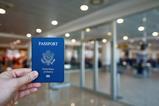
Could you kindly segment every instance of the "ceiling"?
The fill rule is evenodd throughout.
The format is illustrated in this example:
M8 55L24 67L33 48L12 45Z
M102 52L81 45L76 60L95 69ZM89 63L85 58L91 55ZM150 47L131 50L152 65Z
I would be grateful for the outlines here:
M140 13L130 16L125 18L125 22L122 24L118 24L118 39L123 39L121 38L125 35L129 36L129 38L142 38L143 36L143 32L138 31L138 27L141 26L145 26L146 28L147 35L148 37L152 37L152 33L155 32L159 32L159 8L155 8L157 9L154 9ZM144 17L146 17L147 21L145 23L145 25L142 20L143 20Z
M0 0L0 7L4 7L4 4L7 10L7 14L3 15L0 15L0 32L3 33L17 34L25 37L26 33L30 33L34 35L34 36L38 36L38 35L35 31L36 28L40 28L45 32L49 30L53 29L66 23L79 18L88 14L89 14L106 7L125 0L104 0L105 2L101 5L94 5L90 4L89 0L66 0L54 0ZM138 31L137 29L142 23L142 18L145 17L147 18L147 22L146 24L148 36L152 38L151 34L154 30L155 31L159 32L159 24L155 24L159 22L159 10L158 8L156 9L152 9L152 10L136 14L126 17L121 17L125 20L123 24L119 24L117 25L118 33L118 40L122 40L122 37L125 35L129 36L129 38L135 38L142 37L143 33ZM106 23L96 26L92 26L90 32L86 33L86 39L105 38L110 39L108 38L112 38L106 34L109 32L112 32L111 25L111 23ZM16 40L17 39L0 38L0 44L7 44L11 42ZM80 31L75 31L77 32L72 32L71 35L70 39L74 38L79 39L80 39ZM81 4L86 4L89 6L89 10L85 12L80 11L80 5L83 5ZM58 26L52 26L50 21L55 19L58 20L59 24ZM25 42L27 41L22 41Z
M142 25L145 26L146 26L147 37L149 45L150 45L149 47L153 50L158 50L159 48L159 44L158 46L159 40L159 36L157 37L153 37L152 34L154 32L159 32L159 8L155 8L148 11L145 11L140 13L134 14L127 17L121 17L124 19L124 23L120 24L117 24L117 38L119 43L126 43L133 47L137 49L141 42L144 36L144 32L142 32L138 31L138 27ZM112 37L107 35L108 32L112 32L112 26L111 21L110 23L106 23L101 25L90 27L91 31L90 32L86 32L85 30L85 40L89 40L90 41L98 38L100 40L101 38L112 39L110 38ZM68 39L72 39L74 38L78 40L80 40L81 31L71 32L71 37ZM129 41L123 41L123 36L127 36L129 37ZM147 20L145 24L143 24L143 21L142 21L145 16Z
M159 8L157 8L150 10L135 14L132 15L127 17L120 17L124 19L124 23L120 24L117 24L117 35L118 41L121 41L123 38L123 36L128 36L130 39L143 38L143 32L139 32L138 29L139 26L146 26L146 30L148 38L151 37L153 32L159 32ZM91 27L90 26L91 30L90 32L85 32L85 39L88 40L99 38L105 38L109 39L111 37L107 35L108 32L112 32L112 26L111 21L110 23L106 23L101 25ZM74 38L76 39L80 39L80 31L75 31L77 32L72 32L71 35L70 39ZM142 21L145 16L147 20L147 21L144 25ZM155 37L154 38L155 40Z
M0 4L3 6L4 5L10 5L10 6L7 10L7 14L3 15L0 16L0 32L11 33L17 34L20 35L24 35L27 33L37 34L35 32L36 27L37 28L41 28L43 31L44 32L57 27L58 26L54 27L51 24L51 20L53 20L55 19L59 21L59 26L67 22L74 20L78 18L86 15L103 8L107 6L108 6L123 0L105 0L105 2L101 5L91 5L89 2L89 0L57 0L0 0ZM83 5L81 4L86 4L89 6L89 10L85 12L82 12L80 9L80 5Z

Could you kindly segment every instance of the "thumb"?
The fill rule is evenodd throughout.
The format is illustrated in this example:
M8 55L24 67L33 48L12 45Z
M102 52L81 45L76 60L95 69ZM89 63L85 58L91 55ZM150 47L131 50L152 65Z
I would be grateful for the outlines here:
M19 87L31 82L31 81L35 80L38 76L38 72L37 71L33 71L23 76L16 79L17 81L17 86Z

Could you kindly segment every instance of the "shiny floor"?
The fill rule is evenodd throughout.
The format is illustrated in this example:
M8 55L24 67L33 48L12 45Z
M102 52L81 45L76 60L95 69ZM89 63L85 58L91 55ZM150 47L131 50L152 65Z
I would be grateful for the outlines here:
M95 94L86 90L82 90L76 87L71 87L63 88L59 90L54 90L48 89L47 85L46 85L36 93L23 99L18 102L17 106L127 106L129 105L119 102L115 102L111 100L107 97L103 96L104 95Z
M151 69L152 73L151 76L147 78L139 77L135 75L133 70L129 69L127 69L124 74L123 73L120 77L120 97L121 95L123 99L120 100L123 101L123 102L137 106L159 106L159 69L152 71ZM99 87L98 91L103 93L110 94L110 73L105 71L100 71L99 74ZM93 71L91 70L87 70L86 73L86 82L85 87L91 89L93 89ZM73 72L69 75L69 79L68 80L73 84L77 86L79 86L79 69L77 72L77 70L75 71L71 71Z
M17 106L121 106L124 104L114 102L106 98L99 95L97 95L93 93L81 90L75 87L76 88L66 88L59 90L51 90L46 86L44 86L39 92L20 101ZM125 73L120 76L120 96L124 97L123 98L119 100L121 101L136 106L159 106L159 70L153 71L152 72L151 76L148 78L136 77L133 71L128 69ZM107 94L111 93L110 92L110 73L105 71L100 71L99 74L99 79L98 81L99 87L98 91ZM65 73L66 82L68 82L75 86L79 86L80 84L80 75L79 70L73 70ZM86 78L85 87L89 89L93 89L93 71L89 69L89 70L86 71Z

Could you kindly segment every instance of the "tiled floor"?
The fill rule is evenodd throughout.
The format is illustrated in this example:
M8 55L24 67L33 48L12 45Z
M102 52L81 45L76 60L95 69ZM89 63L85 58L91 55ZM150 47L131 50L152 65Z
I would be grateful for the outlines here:
M119 104L111 101L107 99L93 94L89 92L83 91L79 89L71 88L67 88L60 90L55 91L49 90L45 87L37 93L31 96L26 98L23 100L19 102L18 106L120 106L123 104ZM120 95L124 98L120 100L123 101L129 104L131 104L135 106L159 106L159 71L155 72L153 72L150 78L143 78L135 77L133 73L134 72L129 71L125 74L121 75L120 85ZM110 93L110 74L107 72L101 72L100 70L99 77L99 91L108 94ZM71 82L71 84L78 86L79 86L80 78L79 69L78 71L74 71L70 73L65 75L67 82ZM93 73L91 70L87 70L89 71L86 71L86 82L85 87L91 89L93 89Z
M120 95L124 98L120 100L130 104L137 106L159 106L159 71L153 72L152 71L152 76L151 74L150 78L145 78L135 77L135 76L132 71L127 71L126 73L120 76ZM109 94L110 92L110 74L107 72L100 72L99 75L99 91L104 93ZM84 85L88 88L93 89L93 76L92 71L87 71L86 74L86 85ZM71 78L69 79L72 84L80 86L79 85L79 71L75 71L77 72L72 72L69 77Z
M66 88L58 90L51 90L46 87L46 84L40 91L30 96L29 96L24 99L20 101L19 101L17 106L128 106L128 105L121 103L119 103L112 101L108 98L101 95L97 95L93 93L91 93L87 91L79 89L80 88L72 87Z
M159 106L159 72L153 72L150 78L142 78L136 77L134 76L130 73L126 75L122 75L121 78L121 94L122 94L124 98L123 101L127 101L127 102L135 105L136 106Z

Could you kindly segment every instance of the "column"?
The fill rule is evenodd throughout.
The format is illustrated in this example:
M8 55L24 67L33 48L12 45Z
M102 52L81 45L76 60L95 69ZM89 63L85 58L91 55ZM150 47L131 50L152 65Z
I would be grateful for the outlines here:
M85 32L83 31L81 31L81 60L80 73L80 86L81 88L85 86L85 45L84 38Z
M111 65L112 63L111 68L111 95L113 100L117 100L117 95L118 97L117 93L118 95L117 90L118 92L117 87L117 79L118 81L117 76L117 70L116 55L116 50L117 40L116 42L117 38L116 40L117 34L117 28L115 20L112 25L113 29L113 34L111 44L111 55L112 53L111 58Z
M95 91L99 90L98 89L98 80L99 72L98 65L99 55L98 50L99 46L98 41L95 41L94 46L94 71L93 76L94 74L93 81L94 85L93 86Z

